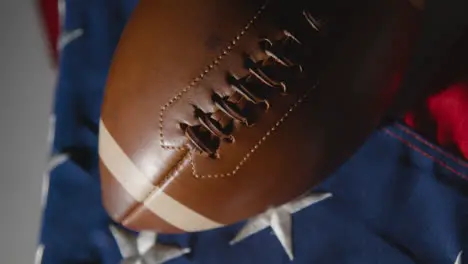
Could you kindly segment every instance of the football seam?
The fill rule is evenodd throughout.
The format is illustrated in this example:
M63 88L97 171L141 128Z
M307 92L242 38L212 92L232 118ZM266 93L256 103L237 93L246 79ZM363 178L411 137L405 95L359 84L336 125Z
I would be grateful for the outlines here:
M166 175L159 181L154 183L157 189L158 188L164 188L163 185L164 185L169 181L176 177L176 173L177 175L180 170L185 168L188 165L187 162L191 161L191 154L190 152L186 152L183 157L176 164L172 166ZM147 198L153 194L155 190L153 190L148 194Z
M158 192L164 190L164 185L171 180L175 178L174 174L178 174L179 171L187 167L189 162L191 161L191 157L190 153L186 153L182 159L181 159L174 165L172 167L167 174L162 180L153 182L151 181L152 185L153 185L151 189L144 197L141 202L137 202L127 210L123 216L121 222L124 226L129 219L134 218L132 219L138 218L138 212L145 211L145 210L149 212L155 216L160 218L162 221L176 229L185 232L191 231L176 224L175 225L169 221L164 217L153 211L147 205L156 194ZM197 214L220 226L225 225L225 224L217 221L208 216L204 215L193 208L183 203L179 200L173 197L169 194L163 191L167 195L173 199L177 202L182 204ZM199 231L197 230L190 230L193 231Z
M100 164L108 169L111 177L117 181L118 186L122 187L124 192L130 195L132 199L128 205L123 208L119 209L108 203L103 203L110 216L114 221L119 222L128 227L138 222L132 222L141 216L140 212L149 211L150 214L160 218L165 222L178 230L198 230L198 228L213 227L218 227L222 225L205 216L188 206L169 194L164 192L154 184L155 179L150 179L132 159L125 152L119 145L105 125L101 118L100 125ZM189 218L178 220L172 217L173 213L180 215L186 214ZM176 172L180 168L177 163L171 169ZM183 166L187 164L187 158L178 163ZM169 205L173 207L175 211L169 210ZM161 204L162 208L154 207ZM157 190L161 190L161 193L155 192ZM117 211L112 210L117 208Z

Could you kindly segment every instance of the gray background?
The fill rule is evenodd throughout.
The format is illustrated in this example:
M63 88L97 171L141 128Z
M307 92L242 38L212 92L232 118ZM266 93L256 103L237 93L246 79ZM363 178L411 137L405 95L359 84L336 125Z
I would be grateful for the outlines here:
M28 0L0 0L0 140L0 251L0 263L17 264L26 264L33 263L40 220L40 199L42 176L46 166L49 147L47 141L49 113L51 109L55 75L47 55L47 50L42 31L42 25L36 4L40 1Z

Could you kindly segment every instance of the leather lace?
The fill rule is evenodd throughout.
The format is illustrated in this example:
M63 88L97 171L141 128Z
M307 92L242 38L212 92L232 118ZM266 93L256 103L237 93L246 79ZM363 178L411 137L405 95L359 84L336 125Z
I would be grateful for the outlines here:
M266 55L265 59L257 61L246 55L244 59L244 66L248 71L248 75L240 77L228 72L226 76L226 81L235 92L229 96L224 96L214 93L211 98L218 111L207 113L194 105L194 114L200 124L193 126L181 123L181 128L189 140L190 146L199 152L213 158L219 158L218 149L222 141L232 143L236 140L233 135L234 129L234 122L238 122L248 127L253 126L255 122L252 112L252 106L263 106L266 111L271 107L268 100L274 93L288 95L288 83L293 82L304 72L299 52L302 43L294 34L287 30L283 30L282 38L275 40L265 38L260 40L259 45L260 50ZM314 32L319 32L320 24L308 11L302 11L303 19Z

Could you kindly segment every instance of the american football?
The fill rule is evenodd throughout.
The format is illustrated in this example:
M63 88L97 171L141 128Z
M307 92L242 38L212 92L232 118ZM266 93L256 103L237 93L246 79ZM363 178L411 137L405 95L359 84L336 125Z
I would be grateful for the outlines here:
M289 201L311 190L351 156L385 117L400 83L418 28L417 10L406 0L359 1L203 0L141 0L124 31L112 63L106 88L99 130L99 151L103 201L106 209L114 220L133 230L153 230L164 233L191 232L212 229L244 220Z

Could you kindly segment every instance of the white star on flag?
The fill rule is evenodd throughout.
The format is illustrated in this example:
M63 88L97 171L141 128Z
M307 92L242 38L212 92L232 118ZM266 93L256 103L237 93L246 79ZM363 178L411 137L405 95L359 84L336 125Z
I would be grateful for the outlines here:
M43 244L40 244L36 250L34 262L34 264L40 264L42 263L43 255L45 247Z
M463 251L461 251L458 255L456 260L454 264L462 264L461 258L462 258Z
M249 220L236 236L230 243L232 245L270 226L286 252L291 261L294 258L292 240L292 217L291 215L314 204L324 200L332 196L331 193L313 193L301 197L297 199L276 208L272 208L261 214Z
M64 163L69 160L69 156L66 154L57 154L53 156L52 156L49 161L47 165L46 171L44 172L42 181L41 202L41 206L43 209L45 205L47 200L48 193L50 182L50 173L56 168Z
M148 231L141 232L137 235L130 232L114 226L110 226L110 229L116 241L123 258L121 264L160 264L179 257L190 252L190 248L180 248L180 247L164 245L156 243L157 238L157 234L153 232L146 232Z
M61 30L57 45L57 50L61 51L69 44L75 40L79 38L84 34L84 30L80 28L70 31L65 30L65 20L67 12L66 0L58 0L59 21Z
M84 30L80 28L70 31L64 31L60 36L58 42L58 50L60 51L64 49L67 45L84 35Z

